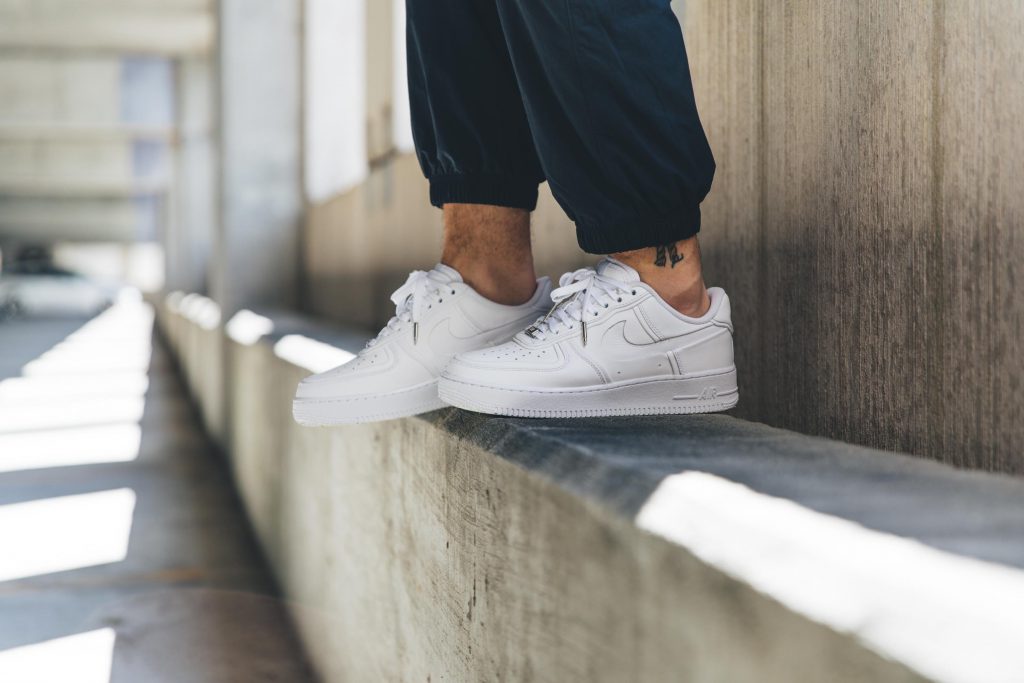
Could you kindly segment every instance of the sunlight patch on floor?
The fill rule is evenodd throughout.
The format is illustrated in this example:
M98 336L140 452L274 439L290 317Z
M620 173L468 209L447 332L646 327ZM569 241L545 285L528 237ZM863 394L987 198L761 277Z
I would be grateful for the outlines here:
M37 500L0 506L0 582L123 561L127 555L136 497L131 489L123 488L85 494Z
M152 310L138 298L125 296L115 305L24 366L21 376L0 381L0 472L127 461L138 457L141 440L140 422L145 408L145 397L149 386L148 371L152 353Z
M5 434L0 434L0 473L48 468L132 461L138 457L140 450L142 431L138 423L129 423Z
M87 374L73 375L43 375L28 377L15 377L0 381L0 404L9 404L52 400L55 395L65 398L89 398L102 399L108 397L139 397L145 395L150 383L145 373L137 370L125 372L111 372L104 375L102 381L98 382L96 378Z
M71 427L82 427L92 425L106 425L114 423L137 423L141 420L145 405L144 397L119 397L96 400L92 399L68 399L56 397L49 402L24 405L4 406L0 418L0 434L22 433L30 431L52 430L55 438L61 437L56 430Z
M55 683L59 682L76 683L109 683L111 674L116 636L114 629L105 628L15 648L0 652L0 681L15 683Z

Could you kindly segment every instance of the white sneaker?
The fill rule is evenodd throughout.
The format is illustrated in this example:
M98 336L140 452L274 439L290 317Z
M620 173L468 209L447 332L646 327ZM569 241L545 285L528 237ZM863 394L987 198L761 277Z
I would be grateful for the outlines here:
M642 282L634 268L608 257L594 269L584 269L564 275L552 296L555 306L548 315L505 344L457 355L444 371L438 393L446 403L476 412L523 417L567 417L694 413L725 411L738 403L729 299L723 289L710 288L711 308L701 319L680 315Z
M403 286L392 295L397 313L373 340L351 361L332 370L306 378L299 384L293 404L293 416L298 423L309 426L323 426L383 420L414 415L444 407L437 394L437 380L442 370L455 353L477 349L505 341L544 312L549 306L550 281L546 278L540 279L533 299L520 306L506 306L487 300L466 284L456 270L440 264L429 272L414 271Z

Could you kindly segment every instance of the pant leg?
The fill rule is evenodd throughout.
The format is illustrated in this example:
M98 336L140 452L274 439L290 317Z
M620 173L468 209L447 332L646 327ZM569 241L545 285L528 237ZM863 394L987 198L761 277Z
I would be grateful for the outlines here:
M716 166L697 113L681 29L668 0L496 0L504 33L515 68L542 166L555 197L577 225L578 242L585 251L603 254L665 244L693 236L700 230L700 204L709 191Z
M431 204L440 207L446 203L477 203L533 210L536 206L538 186L544 180L496 9L495 0L407 0L408 71L413 133L419 163L430 183Z

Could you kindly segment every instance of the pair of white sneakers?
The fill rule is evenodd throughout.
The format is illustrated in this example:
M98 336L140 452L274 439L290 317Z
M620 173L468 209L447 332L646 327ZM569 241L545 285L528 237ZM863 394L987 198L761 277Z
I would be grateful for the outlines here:
M680 315L642 282L636 270L612 258L605 258L595 267L564 274L554 292L547 277L539 279L533 299L520 306L504 306L486 299L464 282L457 271L440 263L430 272L416 271L392 297L397 309L394 317L355 359L332 370L306 378L298 386L292 414L301 425L320 426L376 421L415 415L450 405L478 412L519 417L570 417L718 412L734 407L738 400L729 298L721 288L710 288L711 309L699 319Z

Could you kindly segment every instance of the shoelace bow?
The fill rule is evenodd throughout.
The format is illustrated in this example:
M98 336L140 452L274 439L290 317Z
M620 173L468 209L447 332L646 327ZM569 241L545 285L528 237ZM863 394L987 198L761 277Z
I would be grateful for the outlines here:
M593 268L584 268L563 275L560 279L558 288L552 291L551 297L554 302L553 308L524 332L530 337L542 340L550 333L558 334L562 327L574 330L576 323L580 324L583 344L587 344L587 318L598 314L614 302L622 302L621 293L631 291L624 283L598 274Z
M376 337L367 343L368 349L401 327L401 323L413 323L414 344L418 342L418 333L419 323L425 307L429 306L428 299L440 294L443 288L448 286L448 282L440 281L434 276L441 277L434 271L413 271L408 277L406 282L391 295L391 301L396 305L396 312Z

